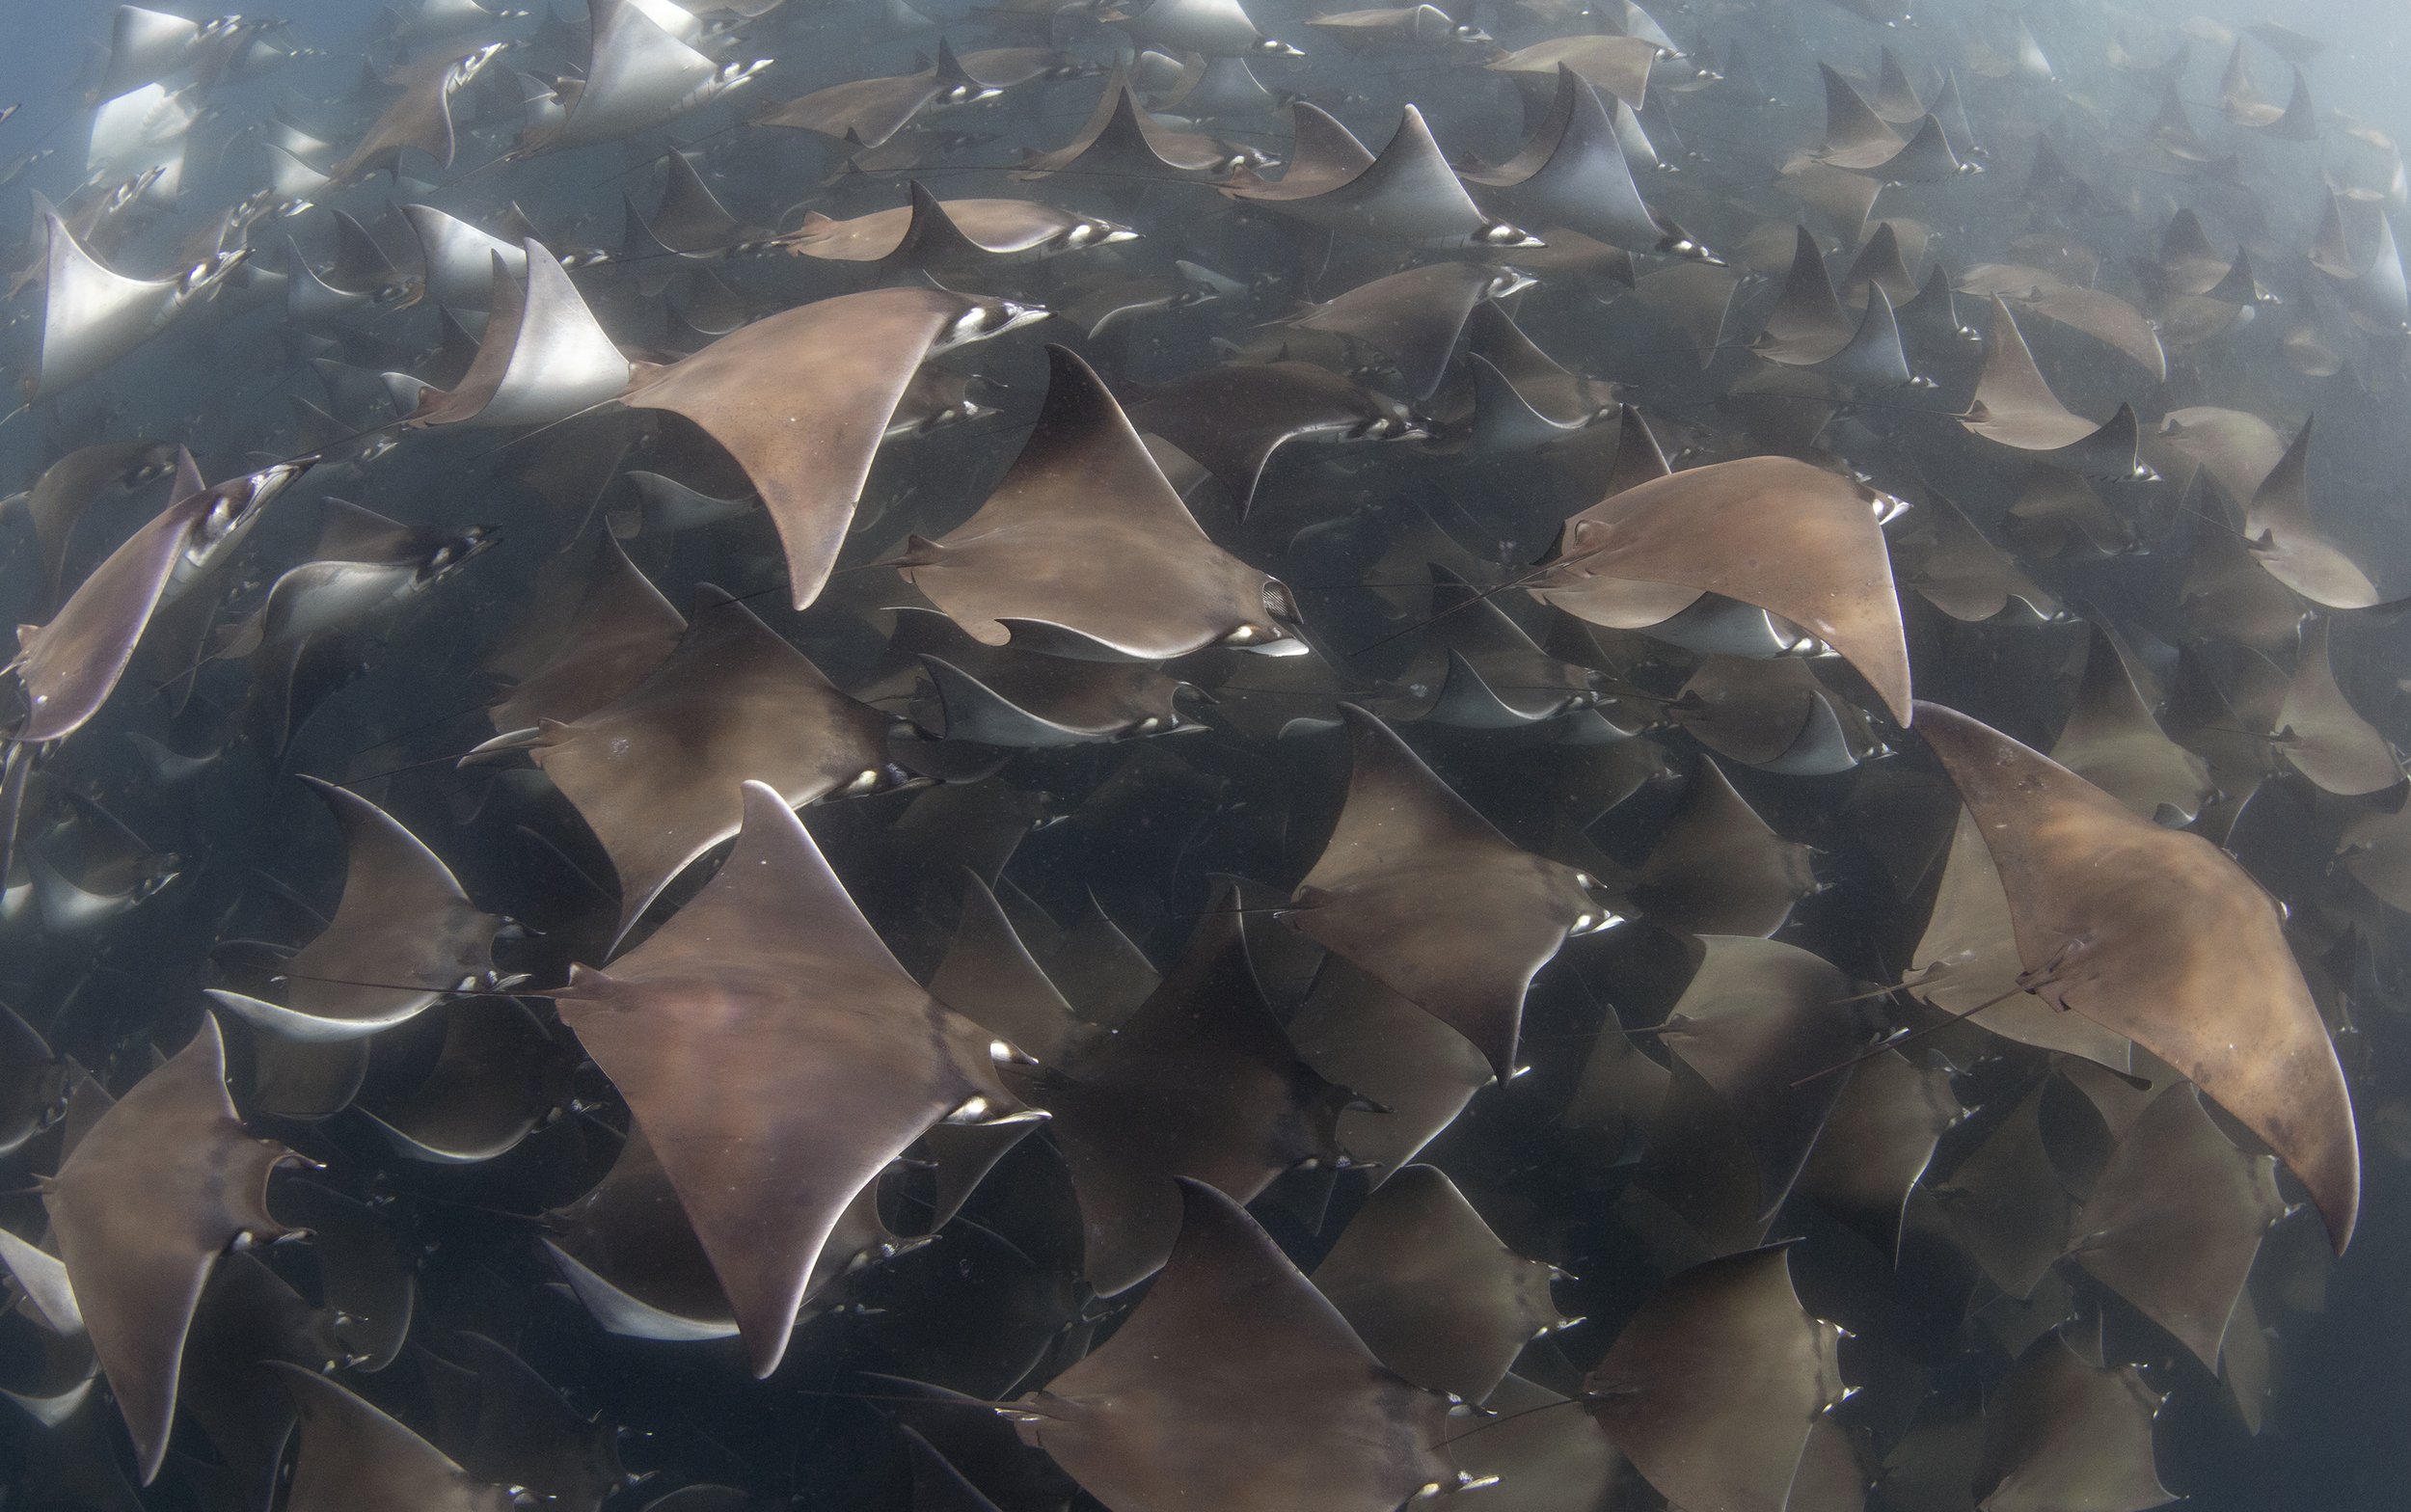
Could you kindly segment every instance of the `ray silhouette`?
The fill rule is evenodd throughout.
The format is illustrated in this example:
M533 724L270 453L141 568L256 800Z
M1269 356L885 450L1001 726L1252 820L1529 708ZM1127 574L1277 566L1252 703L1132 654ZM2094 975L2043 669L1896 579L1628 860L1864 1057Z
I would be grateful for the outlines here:
M279 1004L229 990L210 988L209 997L267 1034L316 1042L364 1038L410 1020L450 993L492 986L496 977L490 947L503 921L475 907L444 862L389 814L347 789L304 776L335 817L344 835L347 861L339 902L324 931L291 958L284 969L286 1003Z
M1533 976L1568 938L1619 922L1590 892L1590 878L1518 849L1447 786L1382 722L1357 706L1342 704L1352 753L1347 799L1321 854L1299 884L1286 918L1299 932L1337 953L1453 1028L1481 1050L1502 1081L1513 1074L1524 996Z
M1025 1440L1043 1447L1097 1499L1121 1512L1166 1512L1201 1499L1234 1512L1388 1512L1429 1487L1453 1487L1459 1478L1441 1449L1448 1399L1406 1382L1380 1364L1345 1321L1233 1200L1204 1181L1178 1179L1178 1233L1163 1275L1108 1342L1015 1405Z
M877 938L777 789L747 780L738 846L703 892L645 941L603 969L578 965L555 998L565 1020L651 1133L657 1154L728 1298L756 1375L767 1377L781 1361L812 1271L847 1205L927 1127L955 1117L973 1122L1021 1115L991 1068L988 1035L923 993Z
M281 1145L252 1138L244 1129L226 1090L224 1046L215 1019L205 1015L192 1041L95 1120L43 1190L53 1233L99 1364L134 1442L137 1470L145 1485L156 1477L166 1456L186 1336L219 1253L244 1234L274 1238L286 1230L267 1213L265 1192L269 1172L296 1156Z

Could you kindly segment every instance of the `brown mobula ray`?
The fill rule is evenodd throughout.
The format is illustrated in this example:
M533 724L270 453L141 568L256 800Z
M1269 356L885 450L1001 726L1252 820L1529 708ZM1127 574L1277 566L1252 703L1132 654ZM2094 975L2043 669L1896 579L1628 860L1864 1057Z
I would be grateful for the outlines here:
M300 1418L299 1448L284 1506L292 1512L508 1512L515 1503L508 1490L474 1478L419 1435L330 1378L288 1363L272 1361L267 1366L284 1383Z
M1407 104L1395 133L1378 155L1369 155L1338 122L1302 101L1294 107L1299 135L1287 172L1277 181L1247 176L1220 186L1225 195L1329 231L1425 245L1510 249L1540 246L1539 240L1519 228L1484 217L1449 165L1418 108Z
M1335 334L1374 348L1390 359L1416 398L1428 398L1438 387L1475 307L1531 286L1532 281L1516 270L1445 260L1395 274L1357 286L1288 321L1297 328Z
M552 722L489 742L494 749L524 748L587 823L612 862L622 900L616 933L623 933L680 871L737 831L743 810L737 784L749 779L768 782L797 807L830 796L877 792L898 780L885 755L889 717L842 694L814 664L720 590L707 585L698 591L697 613L675 650L625 694L567 723Z
M1308 996L1286 1025L1300 1059L1329 1081L1348 1088L1379 1107L1344 1109L1337 1128L1341 1146L1368 1165L1376 1183L1406 1164L1448 1126L1494 1075L1486 1057L1463 1036L1342 958L1328 957Z
M554 424L619 396L637 370L607 334L556 257L530 236L521 243L520 277L501 253L489 253L489 319L468 369L451 390L425 389L407 419L410 426Z
M1523 222L1554 234L1565 229L1618 248L1666 253L1714 264L1718 259L1684 229L1644 202L1610 112L1592 84L1560 61L1551 108L1517 153L1492 169L1468 169L1460 176L1477 199L1512 210Z
M1802 1080L1847 1058L1865 1037L1849 1005L1851 982L1839 969L1798 946L1747 935L1705 935L1705 957L1661 1028L1659 1040L1717 1094L1749 1149L1756 1168L1758 1219L1768 1220L1788 1195L1845 1086L1837 1075Z
M2054 320L2116 350L2135 364L2154 385L2167 378L2166 355L2154 326L2134 307L2105 291L2072 283L2043 269L2015 264L1979 263L1966 269L1956 282L1961 292L1978 297L1996 296L2022 311Z
M1673 1503L1697 1512L1782 1512L1814 1420L1843 1395L1836 1353L1839 1331L1805 1312L1792 1287L1784 1246L1726 1256L1681 1273L1642 1305L1585 1381L1586 1409L1643 1476Z
M1781 927L1796 903L1816 887L1807 848L1780 838L1738 793L1714 760L1703 757L1689 790L1630 886L1633 911L1654 923L1688 932L1770 935Z
M1309 1162L1331 1165L1342 1159L1335 1129L1351 1093L1327 1082L1303 1063L1285 1035L1254 973L1238 913L1218 896L1176 969L1118 1031L1056 1076L1014 1078L1024 1099L1046 1110L1080 1201L1085 1235L1084 1275L1099 1295L1119 1295L1155 1272L1172 1249L1181 1220L1171 1177L1195 1177L1242 1202L1253 1200L1283 1172Z
M931 998L887 953L777 789L745 781L738 845L703 891L644 942L604 970L579 965L554 996L565 1020L642 1122L733 1310L756 1375L767 1376L779 1364L815 1264L847 1207L916 1137L949 1118L977 1122L1022 1115L993 1072L989 1035Z
M390 815L350 790L307 775L301 779L325 802L343 831L348 861L339 903L325 930L287 962L285 1003L282 1005L221 988L208 990L214 1001L261 1030L294 1040L323 1041L363 1038L410 1020L450 992L494 985L491 945L503 921L475 907L443 861Z
M848 80L771 106L749 117L750 124L810 131L862 148L881 147L930 106L975 102L999 93L965 74L948 43L941 38L935 64L912 74Z
M2331 652L2330 618L2310 620L2303 633L2299 659L2277 715L2278 730L2272 741L2287 763L2326 792L2349 797L2385 792L2402 781L2402 768L2388 739L2357 711L2337 682Z
M1858 1064L1834 1105L1801 1174L1800 1188L1897 1260L1902 1237L1905 1203L1924 1174L1942 1135L1964 1117L1946 1068L1916 1065L1899 1053L1888 1051Z
M1629 36L1577 35L1548 40L1491 60L1483 66L1495 71L1554 76L1562 66L1637 111L1642 105L1649 77L1662 49L1644 38Z
M1625 490L1566 520L1557 559L1526 584L1537 597L1584 619L1614 628L1647 628L1683 611L1703 593L1714 593L1785 617L1826 643L1856 668L1902 725L1910 719L1910 668L1876 494L1848 478L1783 457L1759 456L1694 469Z
M888 421L925 357L1025 324L1043 314L1007 301L963 296L931 288L897 287L852 294L800 306L745 326L677 364L639 372L625 399L631 407L671 411L693 422L730 453L759 491L786 552L793 601L799 609L817 598L837 556Z
M387 1091L372 1088L357 1106L402 1158L450 1165L474 1164L503 1156L570 1105L575 1062L524 1005L508 997L453 998L434 1010L444 1028L434 1065L420 1078Z
M2098 424L2067 410L2044 380L2006 303L1994 293L1985 365L1969 410L1959 421L1972 434L2094 478L2142 478L2151 472L2136 456L2137 421L2131 406L2123 403L2110 420Z
M1131 240L1136 233L1108 221L1024 199L980 197L942 202L916 180L909 186L909 203L837 222L813 211L797 230L778 237L775 243L793 256L850 263L877 263L886 274L913 271L975 275L982 269Z
M976 640L1097 660L1164 660L1221 644L1283 655L1305 649L1296 633L1299 615L1287 586L1220 549L1199 526L1104 385L1083 360L1064 347L1049 346L1049 389L1036 427L1003 478L971 519L933 542L914 535L897 570Z
M27 716L9 738L31 744L62 740L95 716L116 687L156 611L226 560L257 522L265 508L312 465L309 460L277 464L212 487L204 486L188 454L181 453L172 499L167 507L109 554L76 588L52 619L42 626L18 626L19 652L12 664L24 694Z
M1806 662L1796 658L1767 659L1709 656L1666 711L1675 722L1721 757L1762 770L1789 775L1826 775L1847 770L1882 749L1861 714L1824 687Z
M1559 1274L1553 1265L1521 1257L1500 1241L1446 1174L1434 1167L1415 1164L1394 1174L1358 1211L1313 1274L1314 1282L1379 1360L1411 1383L1474 1402L1487 1400L1526 1343L1568 1324L1552 1300L1549 1283Z
M1524 998L1532 978L1570 935L1590 932L1619 921L1589 890L1592 880L1579 871L1521 850L1452 791L1386 725L1357 706L1341 704L1353 752L1347 797L1325 850L1298 886L1286 918L1300 932L1339 954L1448 1024L1481 1050L1502 1082L1513 1074Z
M627 694L674 652L687 628L685 619L634 564L610 531L598 531L593 539L582 589L570 612L560 618L564 628L554 652L522 677L488 712L495 728L501 732L540 727L547 721L571 723Z
M1288 442L1412 438L1422 434L1404 405L1326 367L1305 362L1286 361L1266 364L1228 363L1174 381L1132 403L1131 416L1138 427L1174 445L1231 490L1236 510L1246 516L1272 454Z
M2022 1300L2035 1296L2067 1244L2074 1206L2045 1145L2039 1118L2044 1087L2037 1082L1942 1180L1928 1187L1959 1244L2007 1298Z
M2168 1331L2212 1372L2264 1232L2287 1211L2274 1181L2270 1157L2239 1151L2207 1116L2192 1086L2180 1081L2156 1095L2123 1136L2075 1220L2070 1255L2079 1266Z
M2215 786L2202 758L2172 741L2162 729L2144 690L2142 676L2114 634L2095 625L2075 703L2049 753L2054 760L2111 794L2138 814L2153 818L2166 811L2190 824Z
M557 1512L594 1512L627 1481L617 1452L617 1432L605 1421L585 1417L571 1407L545 1378L507 1348L477 1333L458 1332L444 1339L442 1355L421 1355L422 1373L435 1402L442 1440L456 1450L462 1467L473 1478L521 1488L529 1498Z
M1065 172L1133 179L1201 179L1227 172L1242 161L1232 150L1208 135L1163 124L1140 103L1130 87L1126 67L1118 62L1094 111L1075 137L1062 148L1027 154L1017 174L1025 178Z
M505 47L495 41L417 66L405 83L405 93L379 116L351 152L327 172L330 184L346 184L383 168L397 173L403 151L417 148L448 169L455 155L455 130L451 111L451 97L474 79Z
M1204 1181L1179 1178L1178 1239L1154 1285L1106 1344L1016 1403L1024 1440L1044 1449L1113 1512L1165 1512L1204 1505L1234 1512L1390 1512L1423 1492L1454 1487L1461 1479L1442 1450L1448 1398L1410 1384L1381 1364L1345 1321L1233 1199Z
M418 1287L414 1257L404 1252L402 1237L384 1212L313 1181L289 1180L278 1185L272 1209L310 1233L332 1339L348 1366L371 1373L386 1368L399 1355L416 1310Z
M1566 369L1534 343L1494 301L1476 305L1468 323L1461 389L1471 394L1471 411L1460 418L1453 416L1442 446L1461 446L1474 452L1519 451L1564 440L1582 430L1604 422L1620 410L1612 385Z
M95 445L79 448L46 467L24 496L40 554L45 607L59 601L70 536L83 512L95 499L112 488L129 489L174 472L177 448L171 443L138 440Z
M2162 1400L2130 1364L2105 1368L2086 1361L2056 1329L2030 1344L1986 1410L1973 1484L1977 1504L1989 1512L2053 1512L2075 1504L2101 1512L2143 1512L2176 1498L2156 1478L2153 1425Z
M6 1004L0 1004L0 1156L8 1156L47 1126L65 1093L66 1065L54 1055L41 1034Z
M166 1452L185 1339L203 1290L220 1254L244 1234L274 1237L286 1232L264 1206L268 1173L296 1156L283 1146L248 1136L226 1091L223 1040L214 1018L204 1016L193 1040L98 1117L42 1190L52 1230L95 1353L134 1442L137 1468L145 1485L157 1475Z
M953 941L928 984L933 995L1045 1066L1061 1066L1098 1036L1097 1027L1082 1021L1025 946L989 884L975 870L963 868L963 902Z
M2252 496L2245 517L2244 533L2254 556L2282 583L2316 603L2337 609L2367 608L2384 600L2365 571L2319 530L2310 509L2307 479L2314 422L2308 419Z
M939 737L1011 748L1050 748L1198 727L1182 716L1178 696L1190 687L1145 663L1084 662L981 645L939 615L915 615L937 620L954 645L916 653L920 670L909 692L917 695L909 711L916 723Z
M2009 901L2026 989L2057 1008L2073 1010L2151 1049L2260 1137L2308 1188L2339 1251L2351 1235L2359 1203L2359 1159L2350 1098L2332 1044L2269 899L2231 858L2198 836L2163 829L2041 754L1951 709L1921 703L1920 724L1984 832Z
M1831 67L1820 64L1827 99L1827 137L1815 159L1829 166L1871 175L1887 183L1926 183L1947 181L1971 171L1953 151L1940 120L1931 115L1915 118L1916 129L1905 137L1884 120Z

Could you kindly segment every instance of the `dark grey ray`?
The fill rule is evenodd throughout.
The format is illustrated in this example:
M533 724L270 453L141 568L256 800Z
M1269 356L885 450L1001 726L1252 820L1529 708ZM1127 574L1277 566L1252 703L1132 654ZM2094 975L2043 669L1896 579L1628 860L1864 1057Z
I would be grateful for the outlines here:
M1309 363L1286 361L1266 364L1226 364L1157 388L1131 405L1131 419L1143 430L1170 442L1229 487L1242 515L1251 506L1272 453L1290 442L1409 439L1422 433L1404 406L1328 368Z
M1514 248L1539 245L1539 240L1518 228L1484 217L1447 162L1418 109L1407 105L1397 130L1379 154L1358 164L1365 150L1336 122L1303 102L1295 107L1299 132L1285 175L1278 181L1245 176L1222 185L1223 194L1332 231L1437 247Z
M1661 252L1710 263L1719 260L1693 235L1644 203L1612 120L1594 87L1567 65L1559 63L1550 111L1515 154L1492 169L1470 169L1459 175L1477 199L1546 233L1561 227L1627 250Z

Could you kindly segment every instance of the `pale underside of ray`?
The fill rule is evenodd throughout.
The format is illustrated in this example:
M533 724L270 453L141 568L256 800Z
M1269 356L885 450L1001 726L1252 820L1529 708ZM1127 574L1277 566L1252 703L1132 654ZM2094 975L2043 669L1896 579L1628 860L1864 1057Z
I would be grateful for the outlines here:
M549 423L564 419L617 396L628 384L634 367L606 334L555 257L536 241L524 241L525 287L511 274L501 254L489 254L491 315L469 371L447 394L431 392L410 422L419 426L469 423L484 426Z

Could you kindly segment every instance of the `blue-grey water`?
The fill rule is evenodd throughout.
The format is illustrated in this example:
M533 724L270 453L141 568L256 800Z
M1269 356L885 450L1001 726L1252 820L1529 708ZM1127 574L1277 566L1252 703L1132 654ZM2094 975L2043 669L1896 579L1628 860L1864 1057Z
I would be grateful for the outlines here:
M31 1248L0 1311L0 1508L1383 1509L1442 1463L1497 1485L1435 1483L1438 1501L1582 1512L2389 1512L2411 1504L2411 312L2397 141L2411 135L2411 17L2377 2L1669 0L1646 9L1683 53L1649 66L1634 180L1666 236L1621 250L1517 219L1512 190L1439 230L1301 217L1276 182L1303 111L1323 108L1377 153L1413 105L1479 190L1545 127L1554 70L1484 66L1555 39L1637 27L1621 1L1455 0L1479 35L1356 44L1313 22L1335 6L1249 0L1259 103L1191 120L1175 102L1177 58L1133 77L1222 161L1014 174L1073 139L1132 50L1110 8L694 3L693 48L754 75L692 110L651 104L597 142L553 145L538 92L576 102L584 8L396 44L385 8L293 0L240 63L142 81L192 115L173 194L87 162L116 7L0 0L0 496L86 447L160 443L156 467L70 505L52 591L31 509L0 500L0 613L42 627L72 619L76 587L171 505L173 447L209 483L316 463L143 625L113 683L96 652L62 662L106 698L56 741L22 741L40 634L0 679L0 750L28 773L0 906L0 1227ZM2000 981L2173 944L2197 976L2079 995L2083 1043L1931 1003L1922 955L1965 778L1887 696L1885 646L1916 694L2050 753L2078 703L2088 656L2132 676L2151 758L2200 774L2121 821L2194 833L2249 922L2124 905L2177 895L2176 861L2085 861L2112 878L2061 933L1982 923ZM1635 567L1745 617L1747 646L1667 618L1588 616L1548 563L1585 567L1559 527L1657 470L1777 458L1803 516L1821 488L1906 503L1843 582L1821 560L1674 528L1678 566ZM758 323L869 292L941 286L1057 313L938 353L975 412L908 415L866 481L848 474L935 336L836 325L717 401L770 409L815 448L750 451L645 395ZM456 400L511 349L492 339L474 369L491 290L437 298L394 205L427 205L563 264L591 316L585 389L537 387L514 424ZM43 284L54 205L116 272L163 279L240 249L214 293L46 387L44 347L89 338ZM1927 105L1948 74L1979 148L1915 183L1813 161L1829 148L1821 63L1874 98L1883 48ZM925 101L890 145L754 122L780 102L955 52L1044 47L1053 70L989 98ZM1242 1280L1184 1356L1135 1364L1117 1331L1183 1277L1176 1175L1244 1202L1287 1260L1197 1259ZM827 258L815 213L841 222L909 202L1029 201L1062 213L1040 256ZM1841 296L1837 347L1869 307L1846 270L1881 229L1903 246L1890 350L1913 385L1763 338L1801 237ZM290 964L345 899L361 811L298 780L339 782L442 858L474 916L403 892L325 981ZM213 1033L245 1137L282 1142L268 1211L316 1235L254 1246L222 1175L178 1166L211 1111L141 1122ZM762 708L714 689L735 661L676 662L634 593L580 617L587 566L624 552L697 627L743 613L773 669ZM2075 434L2129 406L2141 440L2000 444L1976 422L1978 373L2009 310ZM1370 1259L1343 1248L1412 1159L1444 1174L1507 1251L1558 1269L1501 1324L1499 1252L1422 1214ZM1786 1241L1800 1307L1620 1346L1689 1278ZM451 96L448 164L417 148L327 180L411 79L488 40L511 44ZM1523 269L1461 338L1444 300L1414 302L1341 335L1293 322L1378 279L1440 263ZM745 777L799 803L808 840L748 816L780 890L752 936L710 912L745 868L719 871ZM317 1369L416 1437L327 1480L332 1429L261 1361ZM2366 592L2253 537L2278 453L2312 424L2307 522ZM419 1010L374 1034L282 1040L209 989L312 1011L324 988ZM290 635L243 631L288 570L339 561L390 575ZM1083 450L1053 472L1016 469L1051 387L1093 375L1135 439L1059 418ZM1411 795L1359 878L1333 884L1353 771L1400 760ZM1924 1074L1923 1144L1907 1123L1847 1148L1818 1087ZM682 151L734 225L677 251L634 236ZM2243 1040L2244 1061L2201 1066L2186 1167L2130 1133L2145 1099L2185 1095L2174 1047ZM2285 1140L2358 1153L2357 1230L2333 1253ZM1062 509L1053 536L972 599L977 510ZM1280 1349L1339 1349L1304 1281L1341 1253L1371 1276L1339 1301L1369 1392ZM633 1107L678 1130L665 1181L610 1210L593 1195L626 1153ZM1816 987L1685 997L1703 961L1779 944ZM2219 261L2247 255L2262 298L2163 266L2163 231L2191 211ZM285 282L337 277L338 211L391 265L305 315ZM817 1277L793 1334L737 1304L740 1267ZM1554 1461L1439 1390L1471 1370L1500 1418L1549 1396ZM570 1252L703 1339L634 1327L582 1291ZM505 698L624 631L617 661L507 723ZM692 990L623 997L591 986L680 942ZM632 472L740 501L702 525L648 513ZM1056 721L975 725L946 658ZM1846 1329L1837 1378L1759 1352L1784 1328ZM1150 574L1209 551L1240 623ZM1286 423L1260 481L1218 465L1218 444ZM2275 1024L2307 1058L2276 1092L2247 1091ZM1078 1397L1092 1434L1046 1416L1111 1364L1145 1390ZM1495 314L1563 370L1502 376ZM321 139L273 191L266 144L281 123ZM1314 364L1322 399L1283 389L1248 411L1270 363ZM1796 623L1856 593L1871 640ZM86 1327L39 1305L39 1277L64 1276ZM2223 411L2261 439L2180 446ZM2205 151L2174 150L2157 110L2178 101ZM326 500L388 517L364 546ZM2267 111L2222 93L2231 48ZM1732 1404L1770 1380L1808 1411ZM1242 1383L1213 1401L1180 1393L1225 1366ZM664 865L631 860L652 829L677 836ZM1844 1169L1882 1166L1872 1218ZM1482 378L1532 395L1522 430Z

